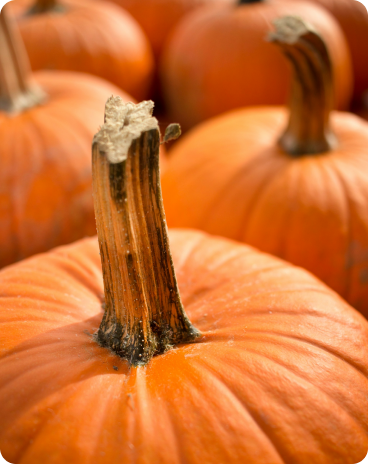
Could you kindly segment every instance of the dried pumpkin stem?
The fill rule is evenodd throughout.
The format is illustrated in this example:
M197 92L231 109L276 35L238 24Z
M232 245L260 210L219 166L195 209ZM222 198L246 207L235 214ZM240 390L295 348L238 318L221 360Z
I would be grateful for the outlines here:
M265 0L238 0L238 4L240 5L245 4L260 3L264 1Z
M29 10L28 13L29 15L36 14L40 14L50 12L62 12L66 10L66 6L59 4L58 0L36 0L35 2Z
M19 35L18 31L13 28L11 23L7 17L6 6L1 10L0 19L0 110L10 113L16 113L41 103L46 97L39 87L34 84L30 78L31 74L28 59L24 47Z
M105 296L105 313L97 335L97 341L134 365L144 365L156 354L165 352L175 344L193 341L200 333L192 326L185 313L180 297L171 256L161 194L159 167L159 154L160 136L157 120L152 117L153 102L144 102L137 105L130 103L124 104L119 97L111 97L106 104L105 123L95 137L93 145L93 185L96 219L103 273Z
M326 152L336 147L337 140L330 126L330 113L333 107L333 74L331 61L325 43L319 34L309 25L299 18L295 17L284 17L275 21L276 31L270 34L270 40L278 44L292 64L294 72L290 105L290 113L288 126L280 140L281 147L289 154L296 156Z

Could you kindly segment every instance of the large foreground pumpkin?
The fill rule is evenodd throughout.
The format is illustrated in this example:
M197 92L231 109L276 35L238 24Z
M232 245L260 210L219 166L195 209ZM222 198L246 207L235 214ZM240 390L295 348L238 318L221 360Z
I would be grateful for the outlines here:
M93 76L64 72L46 72L34 73L32 82L22 44L13 35L5 16L6 8L0 13L0 267L34 254L95 233L90 160L90 144L94 133L103 121L101 114L106 98L113 93L118 93L128 101L130 97L111 84Z
M352 92L352 75L349 51L343 34L334 18L325 10L308 2L297 0L290 2L279 0L258 1L242 2L227 8L203 8L184 19L175 30L164 51L161 68L163 85L163 91L168 109L173 117L187 129L208 118L238 107L256 105L279 105L287 102L291 70L279 51L264 39L271 29L273 20L285 15L296 15L311 23L324 35L331 56L335 78L335 106L340 109L345 109L349 106Z
M93 74L108 80L130 94L137 99L146 98L150 90L153 73L153 57L151 48L142 30L130 14L107 1L65 0L14 0L5 7L16 19L26 47L33 70L53 69L60 70L69 70Z
M366 122L351 114L338 112L330 113L332 105L332 73L327 51L320 37L299 20L287 18L279 23L280 32L277 39L295 66L295 74L289 119L285 109L268 107L239 110L205 123L175 145L171 153L169 168L163 182L163 192L169 226L193 227L243 241L310 270L368 317L368 127Z
M133 109L112 98L107 106L106 123L96 138L93 151L94 193L100 250L95 239L87 239L12 266L0 272L0 331L1 349L0 372L0 447L6 459L15 464L91 464L220 464L353 464L365 456L368 446L368 325L364 318L309 273L246 246L193 231L171 231L170 240L175 272L171 258L159 187L158 160L159 133L147 102ZM182 294L180 299L175 274Z

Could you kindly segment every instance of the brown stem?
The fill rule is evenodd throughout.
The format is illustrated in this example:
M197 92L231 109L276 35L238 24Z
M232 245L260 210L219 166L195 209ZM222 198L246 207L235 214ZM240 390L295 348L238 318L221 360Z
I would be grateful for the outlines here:
M45 97L44 93L31 81L31 74L28 59L18 31L14 29L7 16L5 6L0 13L0 110L10 113L16 113L41 103Z
M28 11L28 14L36 14L45 13L49 11L54 10L58 5L58 0L35 0L35 1Z
M238 0L238 4L240 5L245 4L258 3L260 3L265 0Z
M46 13L49 12L60 12L65 11L65 7L64 6L59 4L58 0L36 0L34 4L31 7L28 12L29 15Z
M295 156L327 152L337 146L337 140L330 126L330 113L333 107L333 74L331 62L326 45L320 35L309 25L299 18L295 17L284 17L275 21L276 31L270 34L270 40L278 44L292 64L294 72L290 105L290 113L288 126L280 140L281 147L288 153Z
M103 272L105 295L105 313L97 335L97 341L134 365L145 365L153 355L168 351L174 344L193 341L200 334L188 320L181 302L170 251L161 193L159 166L159 153L160 137L157 120L152 117L153 102L143 102L137 105L130 103L124 104L119 97L112 97L106 102L105 123L94 138L92 153L93 173L93 187L97 228Z

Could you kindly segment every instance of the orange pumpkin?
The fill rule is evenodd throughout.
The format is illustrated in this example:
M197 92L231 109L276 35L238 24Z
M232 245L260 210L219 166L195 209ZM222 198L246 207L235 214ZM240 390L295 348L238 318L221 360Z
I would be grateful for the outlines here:
M364 91L368 89L368 70L366 54L368 47L368 16L367 11L360 1L342 0L311 0L324 7L336 18L344 33L348 43L351 54L354 74L354 91L356 98L359 98Z
M150 46L143 32L131 15L120 8L104 1L70 0L14 0L6 7L12 15L16 17L29 57L33 70L52 69L85 72L99 76L117 85L137 99L146 98L150 90L153 72L153 58Z
M179 25L168 44L163 55L161 71L164 95L171 117L179 122L187 129L204 120L234 108L244 106L269 104L273 105L286 103L291 75L291 70L277 49L265 40L265 36L269 31L272 23L276 18L288 14L299 16L314 25L324 36L332 59L335 77L335 101L338 108L347 108L350 102L352 89L352 76L349 52L341 30L333 17L323 9L304 1L287 2L270 0L241 4L229 8L215 9L207 8L192 14Z
M111 0L115 3L121 6L129 12L138 22L146 34L151 44L154 54L158 59L168 38L182 18L190 12L203 6L207 5L212 7L217 6L234 4L234 0Z
M163 192L169 226L193 227L245 242L310 270L368 317L368 127L366 122L349 113L330 112L332 105L332 68L322 39L304 24L296 19L285 18L285 35L278 39L295 66L295 75L288 123L286 109L269 107L238 110L209 121L195 129L171 150L166 175L163 179ZM279 138L287 124L287 128L279 144ZM288 27L293 42L289 44ZM292 27L298 30L294 35Z
M193 231L170 232L171 249L181 294L180 298L170 253L158 182L158 130L147 103L134 108L111 99L107 108L105 124L95 140L93 152L94 192L100 249L95 238L87 239L12 266L0 272L0 406L1 410L0 447L6 460L16 463L38 464L52 460L52 464L130 464L137 463L164 464L242 463L253 464L346 464L362 460L368 447L368 323L339 297L305 271L240 244Z
M90 144L96 128L102 123L101 112L107 97L113 93L119 92L128 102L131 98L112 85L96 77L67 72L41 72L34 74L34 82L30 78L27 66L27 60L18 37L14 37L5 18L6 7L0 15L0 223L0 267L55 246L73 241L86 235L95 235L95 224L91 191Z

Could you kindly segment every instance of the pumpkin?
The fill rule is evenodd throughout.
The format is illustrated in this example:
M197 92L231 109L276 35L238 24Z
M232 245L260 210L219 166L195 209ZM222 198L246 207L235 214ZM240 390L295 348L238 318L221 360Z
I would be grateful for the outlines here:
M33 70L51 69L60 70L69 70L90 73L108 80L130 94L137 99L145 98L149 94L154 69L152 52L147 39L139 26L129 13L116 6L104 1L68 0L14 0L6 7L17 20Z
M131 98L116 87L96 77L69 72L39 72L31 76L27 64L27 59L18 36L6 19L7 8L3 8L0 17L0 227L0 267L29 256L95 233L90 160L90 145L94 132L103 121L101 112L107 97L113 93L120 93L128 102Z
M285 51L295 69L289 116L284 108L264 107L237 110L207 122L195 129L171 150L166 175L162 181L168 224L173 227L193 227L248 243L311 271L368 317L368 127L366 122L351 113L332 112L332 66L323 39L301 20L288 17L279 23L276 40Z
M364 51L368 49L368 18L367 11L360 1L342 0L313 0L313 2L319 4L325 8L335 17L342 29L346 37L351 54L354 76L354 93L356 98L359 99L363 92L368 89L368 68L366 64L366 55Z
M150 42L156 58L158 59L169 36L183 17L194 10L207 5L212 7L217 6L234 4L234 0L111 0L115 3L121 6L129 12L138 22L146 34Z
M362 459L368 447L368 322L333 292L307 272L244 245L194 231L177 230L167 234L159 183L158 162L159 132L149 101L133 106L112 97L106 107L105 124L94 139L93 156L94 195L99 243L92 237L14 265L0 272L0 407L3 415L0 425L0 446L5 458L15 464L51 462L55 464L115 464L122 463L179 464L226 463L269 464L351 464Z
M242 2L230 8L214 9L207 8L192 14L177 27L164 52L161 67L161 73L163 84L163 92L170 115L187 129L204 120L237 107L257 105L274 105L286 103L291 75L291 70L279 51L264 39L274 20L286 14L300 16L315 26L324 36L332 59L335 77L335 101L338 108L347 108L350 102L352 89L352 79L350 57L346 42L340 29L334 18L321 8L310 3L301 1L287 2L271 0L267 1Z

